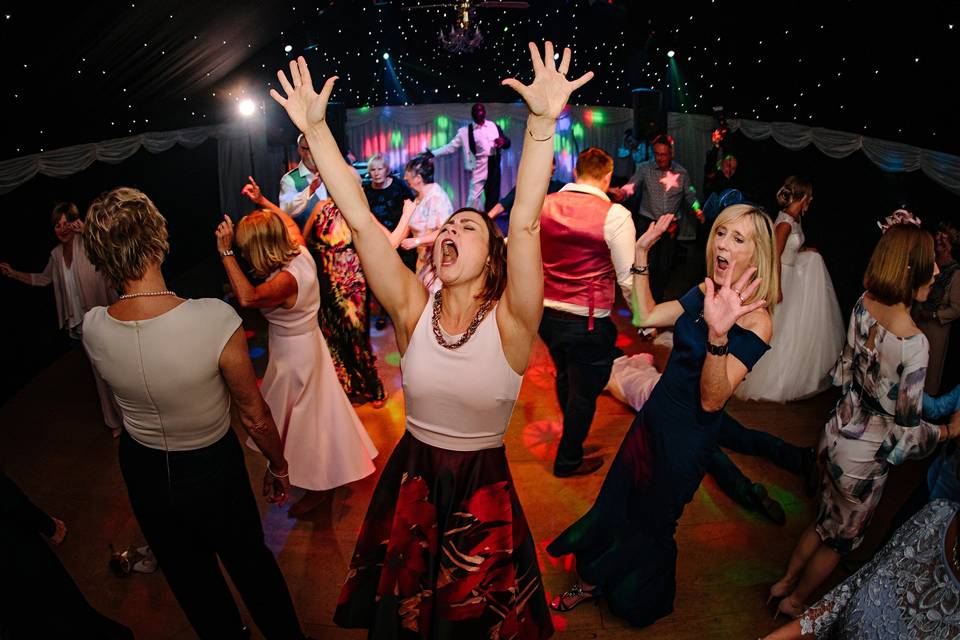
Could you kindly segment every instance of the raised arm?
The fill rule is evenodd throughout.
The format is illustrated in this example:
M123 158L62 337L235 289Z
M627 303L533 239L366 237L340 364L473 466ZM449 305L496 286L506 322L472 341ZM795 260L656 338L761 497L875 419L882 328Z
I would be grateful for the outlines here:
M287 465L278 431L271 414L256 384L256 377L250 359L242 325L234 333L224 347L219 360L219 367L238 412L243 429L247 432L268 461L268 467L263 480L263 494L271 502L283 504L289 493L289 485Z
M239 304L244 308L271 308L283 305L289 307L295 304L298 291L296 279L288 272L282 271L272 278L256 286L251 284L233 255L222 255L226 252L232 252L234 232L232 220L226 214L216 231L217 247L230 283Z
M252 176L248 176L249 183L242 188L242 194L246 196L256 205L274 212L280 217L284 224L291 239L296 242L301 246L305 246L304 238L308 233L306 225L302 234L296 222L283 210L263 195L262 191Z
M281 71L277 74L284 94L272 89L270 94L287 112L292 121L306 136L319 172L323 176L328 190L351 229L354 245L358 253L367 280L374 294L394 320L400 351L405 350L407 339L427 301L427 292L412 272L405 268L399 256L380 229L372 215L361 185L356 179L354 169L344 161L326 121L326 108L337 77L327 79L319 95L315 91L306 61L302 56L290 63L290 79Z
M524 85L513 77L502 82L518 92L526 104L529 113L517 178L516 195L510 218L508 232L510 243L507 255L507 285L497 312L501 326L511 325L519 331L501 331L501 338L505 337L504 350L514 369L519 371L525 368L530 346L538 328L543 309L543 271L540 242L540 216L551 173L556 122L571 93L594 77L591 71L572 81L566 79L571 57L569 48L564 50L558 69L555 62L552 42L545 42L543 59L534 43L529 44L534 76L531 85ZM516 345L511 344L515 335Z
M650 290L648 253L651 248L668 229L675 217L671 214L666 214L650 225L644 233L636 242L635 247L634 266L636 270L633 276L632 306L633 316L632 323L635 327L644 328L672 327L683 312L682 307L678 301L674 300L658 304L653 298Z
M25 284L33 286L48 286L52 281L52 274L54 258L52 252L43 271L38 273L22 272L14 269L7 263L0 263L0 273L7 277Z

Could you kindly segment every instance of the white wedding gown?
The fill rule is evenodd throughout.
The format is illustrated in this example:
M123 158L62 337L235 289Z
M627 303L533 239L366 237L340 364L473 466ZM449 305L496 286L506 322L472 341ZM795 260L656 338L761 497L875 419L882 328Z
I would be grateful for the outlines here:
M844 325L830 275L819 253L801 251L804 241L804 235L799 221L781 211L774 224L787 223L792 228L781 257L781 285L783 300L775 309L773 321L773 335L770 351L764 355L736 390L736 397L746 400L763 400L783 402L810 397L828 388L831 384L829 373L839 356L844 342Z

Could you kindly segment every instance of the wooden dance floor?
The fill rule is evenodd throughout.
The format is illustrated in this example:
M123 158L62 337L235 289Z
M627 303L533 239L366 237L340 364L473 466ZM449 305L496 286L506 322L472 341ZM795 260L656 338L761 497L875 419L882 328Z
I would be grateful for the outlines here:
M104 613L130 626L141 640L195 637L160 573L115 577L108 568L108 543L120 548L143 545L118 467L115 442L101 424L94 385L82 353L75 349L42 373L0 409L0 462L38 505L67 522L69 533L58 554L92 604ZM765 604L766 589L779 576L798 537L815 513L814 503L803 495L801 480L763 460L734 455L734 459L752 479L765 483L787 512L789 522L781 528L738 506L707 477L678 525L678 591L673 615L641 631L614 617L605 605L584 604L571 613L553 617L560 638L638 638L661 639L756 638L777 626ZM559 437L559 412L553 389L554 372L544 345L538 341L506 439L507 453L520 497L537 544L548 599L569 585L573 576L570 559L554 560L543 551L549 541L590 506L634 413L607 393L602 396L587 444L597 446L604 459L604 469L591 476L558 480L550 470ZM366 632L341 630L332 624L332 614L367 504L378 474L334 491L325 503L305 520L288 519L285 509L261 504L268 543L277 555L305 630L316 639L363 638ZM765 429L799 445L814 445L835 396L829 392L812 399L787 405L731 401L728 410L746 426ZM381 453L376 461L378 473L402 433L404 412L398 356L390 326L383 332L373 332L380 370L390 398L385 408L358 407L359 414ZM861 550L844 568L847 572L874 550L892 515L919 479L917 464L895 470L871 533ZM628 353L653 351L661 368L667 349L638 338L626 319L619 314L620 346ZM257 356L265 346L262 321L257 314L244 314L246 326L257 333L249 343ZM266 466L260 455L247 452L248 466L255 490ZM255 360L261 372L266 357Z

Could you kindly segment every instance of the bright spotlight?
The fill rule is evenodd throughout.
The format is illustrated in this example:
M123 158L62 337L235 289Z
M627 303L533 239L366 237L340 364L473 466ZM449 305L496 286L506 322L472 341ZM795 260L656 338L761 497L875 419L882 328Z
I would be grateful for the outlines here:
M384 52L386 53L383 53L383 58L384 60L388 60L390 59L390 55L388 52Z
M239 104L239 111L242 116L248 117L254 114L256 107L253 101L249 99L243 99Z
M675 56L675 52L674 50L670 50L666 53L669 58L673 58Z
M290 53L293 49L292 45L289 45L289 44L284 47L284 51L287 53Z

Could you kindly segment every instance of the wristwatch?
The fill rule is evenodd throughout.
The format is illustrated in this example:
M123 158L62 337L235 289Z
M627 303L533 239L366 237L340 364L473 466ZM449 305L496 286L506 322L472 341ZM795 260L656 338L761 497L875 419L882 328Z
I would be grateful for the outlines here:
M708 353L715 356L722 356L728 354L728 344L720 345L715 345L707 341L706 346Z
M630 273L636 275L647 275L649 270L649 265L638 266L633 264L630 269Z

